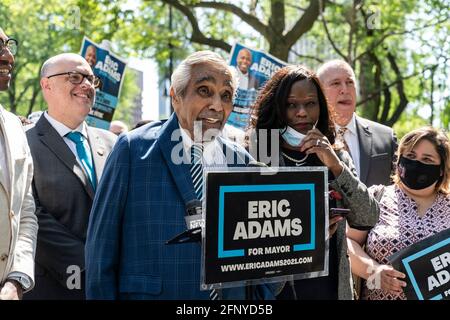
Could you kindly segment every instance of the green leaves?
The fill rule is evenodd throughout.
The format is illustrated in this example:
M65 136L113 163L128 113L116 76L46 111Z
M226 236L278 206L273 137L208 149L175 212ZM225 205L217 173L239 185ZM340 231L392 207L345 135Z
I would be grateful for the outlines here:
M434 123L448 128L450 120L449 94L450 48L450 10L447 1L433 0L364 0L344 0L324 1L324 13L318 17L304 14L315 0L216 0L138 0L134 1L84 0L1 0L0 5L0 20L6 32L20 41L14 82L8 94L0 94L0 102L7 107L22 114L44 107L41 96L32 97L39 89L38 74L41 63L52 55L61 52L78 52L84 35L98 42L107 39L111 40L115 51L125 57L153 58L158 62L161 82L170 76L169 60L172 56L174 66L189 53L201 49L212 49L227 57L228 53L222 45L238 42L270 52L291 63L304 64L315 70L324 61L335 58L345 59L354 66L361 89L359 112L365 116L391 125L396 122L396 128L408 128L412 124L428 123L430 119L422 119L423 111L430 108L432 89L435 115L440 121ZM306 33L297 36L296 43L291 47L285 43L287 33L294 27L304 28L304 24L295 25L304 15L314 18ZM133 81L126 80L124 92L132 92ZM435 67L433 87L430 69Z

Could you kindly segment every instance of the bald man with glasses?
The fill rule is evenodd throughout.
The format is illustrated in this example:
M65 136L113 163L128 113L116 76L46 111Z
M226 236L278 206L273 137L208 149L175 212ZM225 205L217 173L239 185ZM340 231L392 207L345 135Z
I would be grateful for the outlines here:
M94 75L90 66L84 58L75 54L61 54L47 60L42 66L40 83L44 99L48 106L48 111L41 116L34 127L26 132L35 166L35 173L33 181L33 193L36 203L36 214L38 218L39 228L36 255L36 288L29 294L25 295L25 299L84 299L84 247L90 211L98 182L102 174L105 161L115 142L116 136L108 131L87 126L85 120L92 107L95 97L95 89L99 81Z

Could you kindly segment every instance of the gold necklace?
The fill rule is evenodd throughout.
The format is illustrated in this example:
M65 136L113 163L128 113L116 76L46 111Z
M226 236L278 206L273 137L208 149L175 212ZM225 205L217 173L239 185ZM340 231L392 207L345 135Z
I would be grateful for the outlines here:
M308 156L308 154L302 159L300 160L293 158L289 156L285 153L283 151L281 152L284 157L295 163L296 166L302 166L305 162Z

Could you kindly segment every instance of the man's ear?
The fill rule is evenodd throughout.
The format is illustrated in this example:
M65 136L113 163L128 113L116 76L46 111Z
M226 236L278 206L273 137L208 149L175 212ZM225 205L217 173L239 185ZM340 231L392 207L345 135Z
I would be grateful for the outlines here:
M41 88L44 91L50 90L51 89L50 85L49 80L48 78L41 78L40 82Z
M172 102L172 104L174 107L179 105L181 101L180 102L180 97L177 95L176 94L172 86L170 89L170 95Z

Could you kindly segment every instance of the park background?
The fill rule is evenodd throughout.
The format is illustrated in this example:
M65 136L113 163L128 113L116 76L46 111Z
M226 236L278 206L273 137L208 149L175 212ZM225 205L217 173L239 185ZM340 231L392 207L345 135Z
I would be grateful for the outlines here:
M121 95L114 119L123 120L132 128L140 118L165 119L171 113L169 97L170 75L179 62L190 53L202 49L214 50L228 60L232 45L236 42L265 51L280 59L292 64L303 64L315 70L324 61L336 58L344 59L355 69L359 95L357 113L365 117L393 127L399 138L412 129L429 124L446 130L450 130L450 0L251 0L229 1L169 0L96 0L1 0L0 5L0 24L8 36L20 41L11 85L7 93L0 94L0 104L14 113L26 116L35 111L46 110L39 86L39 71L45 59L62 52L79 52L84 35L96 42L110 41L112 51L129 60Z

